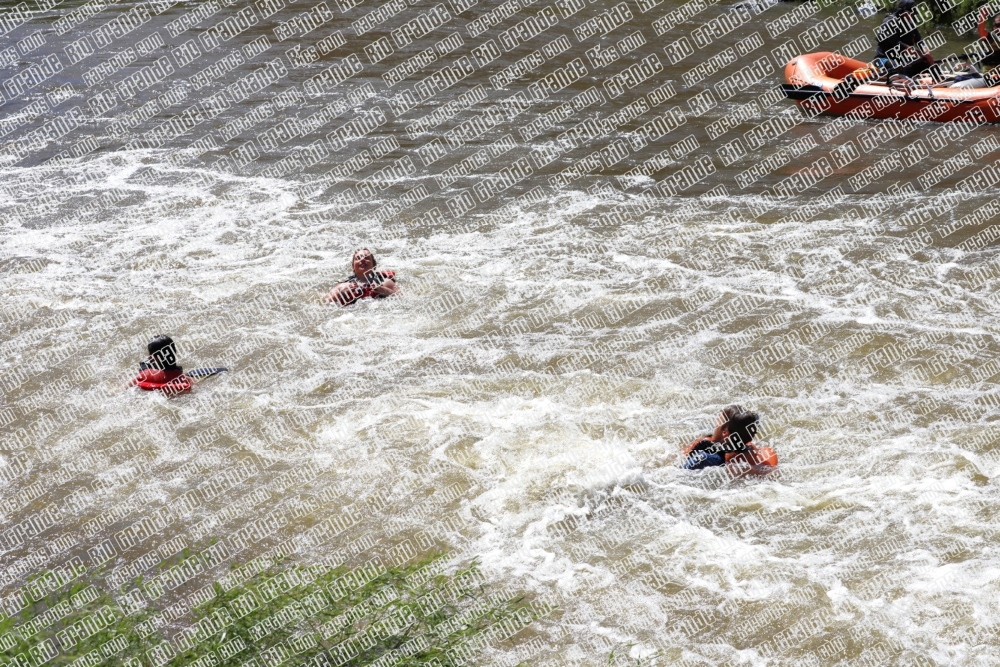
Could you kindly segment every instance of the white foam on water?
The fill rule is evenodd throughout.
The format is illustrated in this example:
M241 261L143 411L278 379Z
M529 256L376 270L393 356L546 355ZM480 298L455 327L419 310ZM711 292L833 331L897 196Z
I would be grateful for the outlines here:
M692 654L771 665L758 649L784 628L825 609L844 627L870 619L874 638L953 661L973 660L977 647L947 638L954 624L934 625L938 609L959 609L956 623L992 620L996 565L989 519L977 508L994 504L996 465L985 456L993 445L964 449L965 414L982 392L915 376L912 367L947 343L986 339L984 351L995 351L989 295L949 281L964 256L932 245L921 259L893 254L890 236L875 236L851 251L838 250L869 222L828 214L805 224L749 225L719 215L740 198L699 201L680 212L672 200L619 228L600 227L600 215L623 199L573 191L529 208L506 221L474 232L414 229L384 245L347 217L307 223L303 213L322 209L299 200L288 183L168 167L146 152L90 156L65 166L5 170L13 191L26 193L40 180L101 170L102 180L61 191L58 211L4 230L10 256L46 258L44 269L4 279L5 289L69 318L35 345L17 333L5 362L19 362L42 346L66 351L83 337L94 373L79 393L95 443L106 447L128 433L150 433L147 453L155 467L128 486L96 499L80 522L142 490L151 504L168 502L232 461L230 451L256 454L276 471L312 462L335 494L309 521L318 521L353 499L407 482L418 499L457 493L411 527L426 528L450 511L463 521L443 539L462 554L478 557L489 577L538 594L556 594L576 632L635 643L636 656L670 640ZM735 401L760 411L783 464L779 476L736 479L721 471L689 472L676 468L681 444L710 428L719 408ZM168 332L180 342L185 367L225 365L232 371L197 385L194 395L170 399L121 387L144 353L145 339L173 315ZM399 279L401 298L361 303L346 310L319 304L317 296L348 275L349 252L365 242ZM829 324L829 331L754 374L741 365L756 352L815 323ZM201 449L221 456L202 465L185 441L203 429L239 413L248 421ZM919 341L924 351L865 370L857 360L888 343ZM129 189L127 203L81 219L72 208L112 187ZM743 296L753 305L713 325L706 319ZM980 566L976 580L944 585L969 560ZM822 359L855 334L865 334L838 359ZM294 356L259 372L254 364L286 351ZM150 185L137 184L135 175L148 166L158 175ZM135 474L127 458L103 473ZM891 279L912 267L919 277L905 285ZM69 460L80 444L53 450L57 460ZM418 479L413 471L435 461L443 467ZM722 247L732 262L701 262ZM954 359L951 368L971 373L976 362ZM50 410L66 399L54 394L39 405ZM80 428L73 423L52 436L55 442ZM966 554L946 555L953 544L971 545ZM241 309L262 293L267 306Z

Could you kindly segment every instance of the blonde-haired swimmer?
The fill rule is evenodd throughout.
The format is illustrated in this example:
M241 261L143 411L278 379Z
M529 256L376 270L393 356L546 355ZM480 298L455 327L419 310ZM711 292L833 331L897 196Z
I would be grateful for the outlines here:
M393 271L376 271L377 261L371 251L367 248L362 248L355 251L352 256L351 263L353 275L336 285L324 301L338 303L343 306L350 305L363 298L382 298L390 296L396 293L398 289Z

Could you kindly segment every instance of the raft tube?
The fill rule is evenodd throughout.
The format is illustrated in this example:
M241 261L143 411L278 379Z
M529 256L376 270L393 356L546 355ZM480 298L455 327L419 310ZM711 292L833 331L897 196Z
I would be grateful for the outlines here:
M923 121L942 122L960 121L983 123L1000 123L1000 86L970 89L962 88L931 88L921 85L908 90L903 90L872 80L873 71L870 64L830 52L818 52L798 56L787 63L784 72L786 84L781 87L787 98L794 100L802 107L818 113L841 116L853 112L862 118L897 119L909 118Z

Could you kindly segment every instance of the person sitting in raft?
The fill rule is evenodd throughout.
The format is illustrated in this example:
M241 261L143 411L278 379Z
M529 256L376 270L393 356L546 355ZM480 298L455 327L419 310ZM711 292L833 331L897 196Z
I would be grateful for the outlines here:
M736 457L743 455L751 465L770 463L756 458L757 448L752 441L758 430L759 415L738 405L732 405L723 409L717 420L714 432L710 435L697 439L688 445L684 452L687 458L681 467L688 470L699 470L710 467L721 466Z
M384 298L395 294L397 290L394 271L374 271L377 264L375 257L369 249L363 248L355 251L351 260L353 275L336 285L324 301L338 303L343 306L350 305L363 298Z
M139 365L140 372L138 376L132 380L131 385L136 386L144 390L160 390L172 395L178 394L190 390L192 385L191 379L184 374L181 366L176 364L176 346L170 336L161 334L155 337L147 346L149 357Z
M934 64L934 59L924 43L918 31L914 11L916 4L914 0L899 0L894 10L887 15L875 32L877 41L874 58L872 64L880 70L884 70L888 76L895 74L901 74L912 77L918 74Z
M995 16L992 22L992 30L987 30L987 19L989 15L989 9L987 5L980 9L977 31L980 38L985 41L985 44L989 49L978 62L984 66L993 66L1000 65L1000 15ZM992 33L993 41L989 39Z

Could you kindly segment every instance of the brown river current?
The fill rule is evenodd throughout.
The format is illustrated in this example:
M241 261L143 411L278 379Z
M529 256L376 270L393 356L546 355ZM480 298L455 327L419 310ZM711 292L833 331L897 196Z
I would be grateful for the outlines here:
M1000 503L998 189L990 174L1000 155L999 129L804 116L779 90L785 61L800 52L829 50L867 61L882 14L865 4L544 0L301 0L3 3L0 36L0 285L0 610L11 616L31 575L75 562L96 570L109 593L183 547L223 544L211 566L163 598L168 604L224 577L230 565L278 552L300 563L356 564L443 552L453 568L476 561L490 586L524 593L546 612L513 637L478 648L465 665L1000 665L1000 534L991 527ZM680 451L733 402L758 411L781 466L767 477L679 469ZM174 336L182 366L230 368L175 399L126 387L153 334ZM399 277L400 296L341 308L319 299L350 273L349 257L364 246ZM939 56L961 52L977 35L924 24Z

